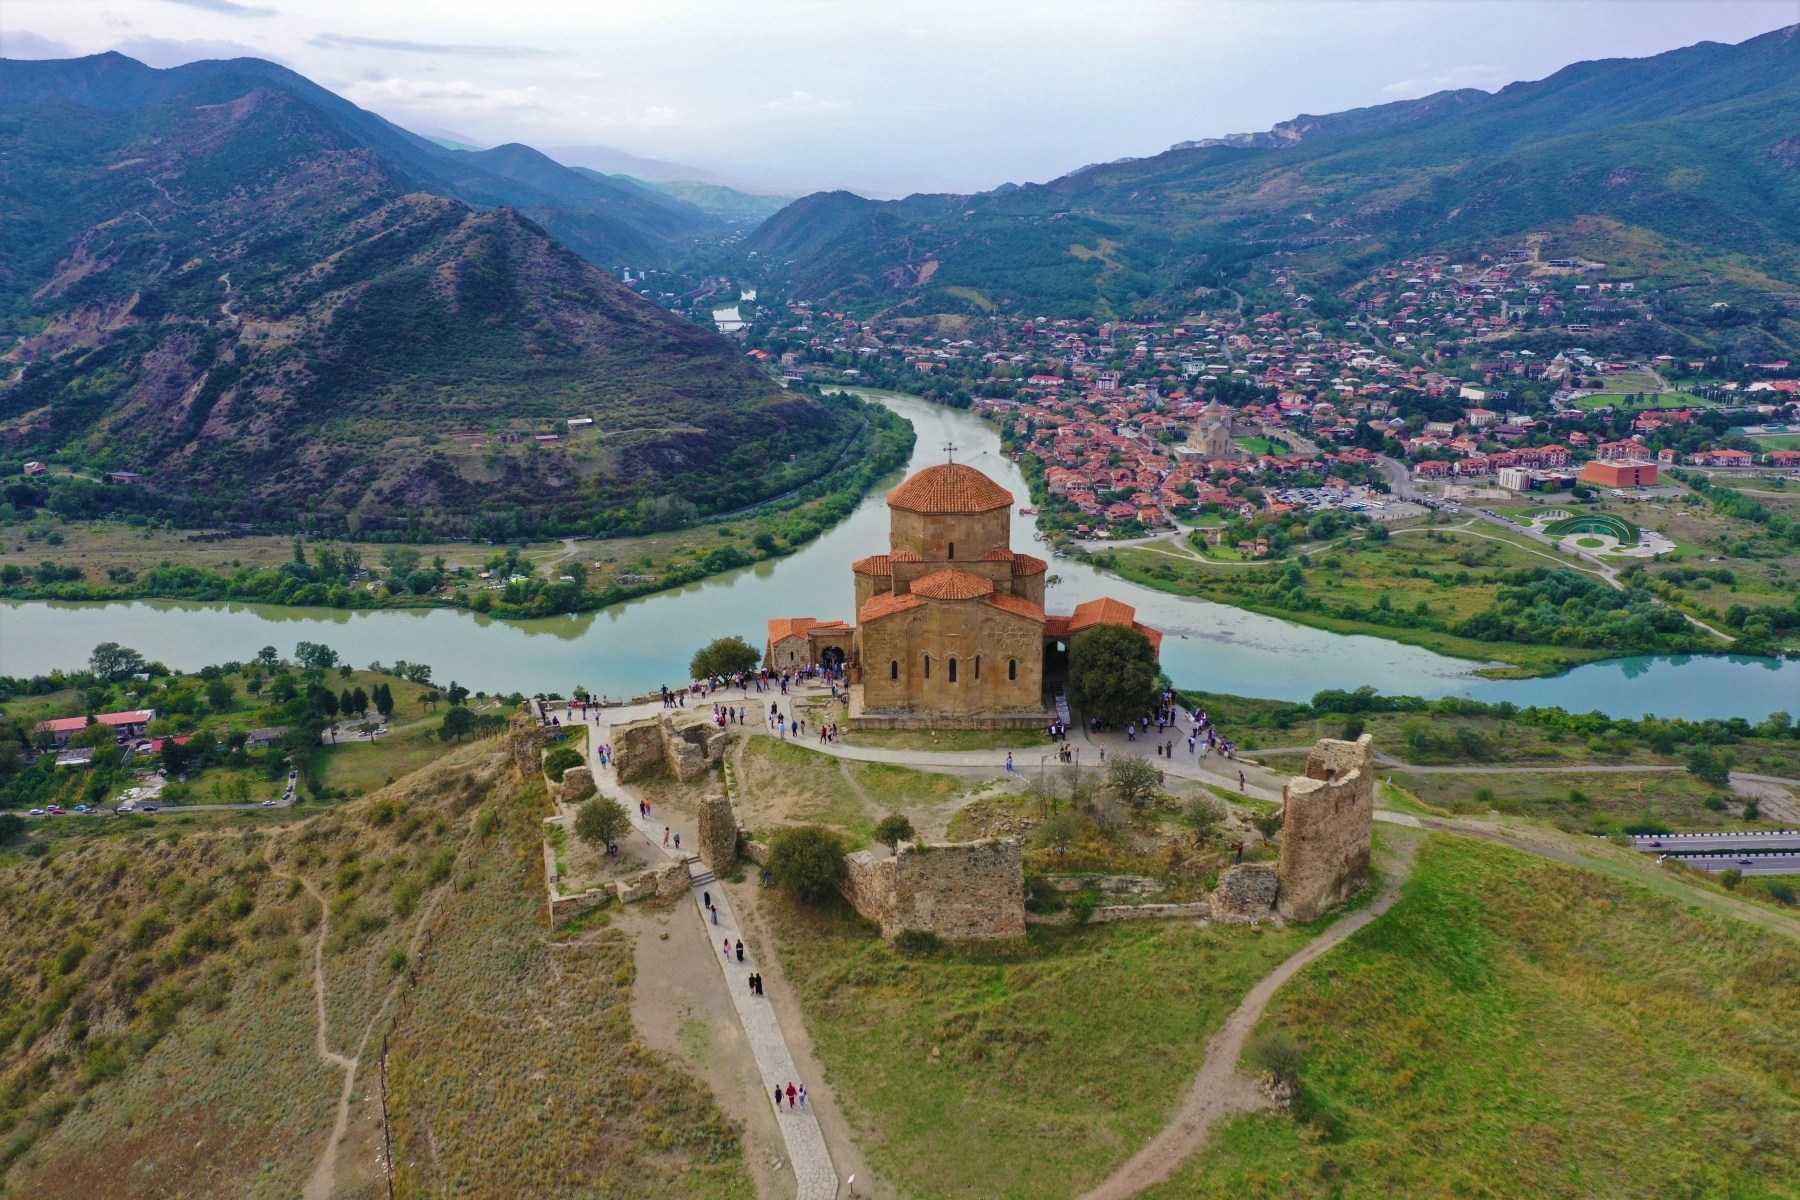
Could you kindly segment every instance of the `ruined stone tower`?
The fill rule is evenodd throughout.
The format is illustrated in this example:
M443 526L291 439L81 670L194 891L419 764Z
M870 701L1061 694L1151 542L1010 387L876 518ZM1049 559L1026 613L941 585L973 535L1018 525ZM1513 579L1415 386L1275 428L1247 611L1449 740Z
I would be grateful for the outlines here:
M1279 913L1291 920L1309 920L1360 891L1368 882L1372 841L1374 778L1371 734L1364 734L1355 742L1320 738L1308 756L1305 776L1292 778L1284 787L1283 829L1279 863Z

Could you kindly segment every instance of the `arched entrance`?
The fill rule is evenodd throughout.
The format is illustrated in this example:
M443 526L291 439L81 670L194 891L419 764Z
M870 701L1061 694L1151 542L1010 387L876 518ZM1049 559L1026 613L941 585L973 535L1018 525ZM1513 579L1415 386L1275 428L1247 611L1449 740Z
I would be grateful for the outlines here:
M1068 668L1068 645L1065 639L1051 638L1047 637L1044 641L1042 678L1044 688L1047 694L1055 694L1062 691L1067 678Z
M842 666L847 658L845 652L841 647L831 646L824 647L819 655L820 664L827 669L835 670Z

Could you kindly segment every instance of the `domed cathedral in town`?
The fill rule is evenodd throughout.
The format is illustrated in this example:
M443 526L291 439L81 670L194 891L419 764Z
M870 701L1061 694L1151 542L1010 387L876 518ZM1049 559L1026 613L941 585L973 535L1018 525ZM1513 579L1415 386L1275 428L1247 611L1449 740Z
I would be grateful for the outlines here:
M1013 495L975 468L949 461L916 473L886 497L891 520L889 552L855 561L856 625L806 618L770 620L767 662L776 669L845 663L851 686L849 723L852 728L1030 727L1041 724L1066 671L1069 638L1097 624L1125 624L1142 631L1159 648L1161 633L1136 622L1133 607L1110 599L1088 602L1066 616L1045 613L1046 561L1009 549Z

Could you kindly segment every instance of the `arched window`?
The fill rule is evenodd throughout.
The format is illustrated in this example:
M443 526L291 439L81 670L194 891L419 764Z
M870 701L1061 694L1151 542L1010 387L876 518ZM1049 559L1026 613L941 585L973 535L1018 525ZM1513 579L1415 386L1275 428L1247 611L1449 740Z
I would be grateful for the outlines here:
M923 664L924 670L924 678L928 680L931 676L931 661L928 654L924 656Z
M1016 659L1009 659L1008 668L1008 680L1016 682L1017 678L1017 663Z
M890 680L897 680L899 675L898 664L897 659L890 662Z
M949 542L947 548L947 558L950 560L954 560L955 556L955 546L954 542Z
M973 677L975 681L979 682L981 675L981 660L978 654L973 661Z
M948 661L948 681L955 684L958 680L958 660L952 656Z

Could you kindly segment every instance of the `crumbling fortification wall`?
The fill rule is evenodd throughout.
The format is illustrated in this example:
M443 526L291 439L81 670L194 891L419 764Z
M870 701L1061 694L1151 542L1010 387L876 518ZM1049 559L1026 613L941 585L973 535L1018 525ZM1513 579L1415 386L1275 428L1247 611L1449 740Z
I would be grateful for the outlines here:
M1274 867L1266 863L1241 863L1226 869L1221 875L1211 897L1213 919L1223 923L1243 923L1268 919L1273 916L1280 889L1279 877Z
M542 749L551 736L527 708L522 706L510 719L507 736L508 751L522 780L542 774Z
M722 874L730 869L737 861L739 828L735 812L729 798L722 794L705 797L699 809L697 851L703 862L717 874Z
M947 940L986 939L1024 936L1025 928L1023 854L1019 841L1010 838L924 846L902 841L893 857L878 858L875 851L863 851L847 856L847 876L842 890L859 912L881 925L883 937L891 938L906 930L934 933Z
M574 804L586 799L596 791L591 768L587 766L568 767L564 772L557 798L564 804Z
M701 714L686 715L664 714L658 717L614 726L611 733L614 766L621 782L639 778L664 762L678 779L689 781L700 777L723 759L728 741L726 731Z
M1373 830L1374 770L1371 735L1364 734L1355 742L1321 738L1309 754L1305 777L1294 777L1284 786L1284 812L1279 864L1280 892L1278 906L1284 918L1307 921L1359 892L1368 882Z

